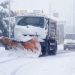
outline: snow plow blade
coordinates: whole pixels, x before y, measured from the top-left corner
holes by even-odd
[[[35,38],[33,38],[30,40],[23,42],[25,41],[18,41],[11,39],[10,39],[6,37],[2,36],[2,38],[1,38],[4,45],[5,46],[10,46],[8,47],[12,49],[19,50],[16,48],[19,48],[23,50],[24,50],[24,49],[28,51],[29,50],[35,53],[40,50],[41,45],[40,45],[39,41]]]

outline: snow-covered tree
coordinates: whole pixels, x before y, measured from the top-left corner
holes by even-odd
[[[5,1],[1,3],[0,6],[0,14],[2,18],[8,17],[9,15],[9,1]],[[14,15],[14,13],[11,9],[10,11],[10,16],[13,17]]]
[[[0,28],[2,28],[1,26],[3,25],[4,30],[6,28],[7,29],[7,33],[8,33],[8,25],[9,25],[9,1],[6,0],[6,1],[3,2],[0,4],[0,22],[3,22],[3,23],[0,23]],[[13,17],[14,16],[14,12],[12,10],[10,10],[10,17]],[[13,25],[11,25],[11,29]],[[12,24],[12,21],[11,21],[11,24]],[[1,24],[3,24],[1,25]],[[3,31],[1,30],[1,31]],[[11,31],[12,31],[12,30]]]

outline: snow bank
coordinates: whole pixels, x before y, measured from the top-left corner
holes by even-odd
[[[6,50],[2,47],[0,47],[0,56],[5,57],[27,57],[25,58],[29,57],[27,58],[33,58],[34,57],[35,58],[39,56],[41,52],[41,47],[39,45],[39,50],[35,53],[34,53],[30,50],[28,50],[24,49],[24,50],[17,48],[17,50],[11,49],[13,50]],[[63,50],[63,44],[59,45],[58,46],[58,51],[61,50]],[[35,51],[35,50],[34,49],[34,51]]]
[[[63,50],[63,44],[59,44],[61,45],[58,45],[58,50]]]
[[[27,51],[26,49],[22,50],[22,49],[17,48],[17,50],[11,49],[13,50],[4,50],[4,48],[2,49],[1,47],[0,51],[1,49],[0,54],[0,56],[5,57],[30,57],[30,58],[34,57],[35,58],[39,56],[40,52],[41,51],[37,51],[36,53],[34,53],[30,50]]]

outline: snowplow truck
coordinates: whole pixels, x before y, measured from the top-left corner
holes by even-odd
[[[15,21],[14,34],[14,39],[10,39],[6,37],[4,37],[3,35],[2,40],[5,46],[5,49],[11,49],[12,46],[15,50],[17,46],[18,47],[19,47],[23,49],[23,48],[27,49],[31,49],[30,50],[36,53],[36,51],[38,51],[40,49],[39,53],[40,52],[39,56],[55,55],[56,55],[57,51],[57,42],[56,38],[57,32],[57,26],[56,21],[53,20],[49,18],[43,14],[35,13],[27,13],[24,15],[19,15],[15,17]],[[33,50],[34,48],[34,51]]]

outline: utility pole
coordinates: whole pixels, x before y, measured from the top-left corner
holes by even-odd
[[[49,5],[49,22],[50,22],[48,26],[48,34],[50,37],[50,30],[51,18],[51,2]]]
[[[74,0],[73,1],[73,34],[74,32]]]
[[[9,39],[10,37],[10,0],[9,1]]]

